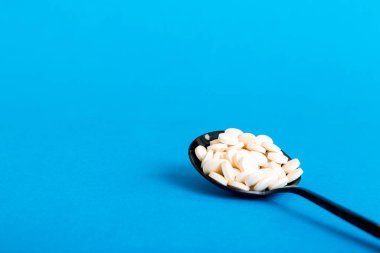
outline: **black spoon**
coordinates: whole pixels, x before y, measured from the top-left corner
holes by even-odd
[[[244,197],[255,198],[264,197],[279,193],[294,193],[304,197],[343,219],[380,239],[380,227],[373,222],[319,195],[310,191],[297,186],[301,178],[298,179],[292,182],[285,187],[272,190],[268,190],[260,192],[256,191],[246,191],[222,185],[208,176],[204,174],[201,167],[201,163],[195,155],[195,148],[199,145],[207,147],[210,143],[211,140],[217,139],[219,134],[224,131],[213,131],[200,136],[191,143],[188,151],[189,157],[193,165],[200,174],[209,181],[218,187],[222,189]],[[284,153],[289,159],[291,157]]]

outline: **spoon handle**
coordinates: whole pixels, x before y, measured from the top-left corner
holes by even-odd
[[[380,238],[380,229],[379,225],[378,225],[364,217],[353,212],[325,198],[319,195],[308,190],[304,189],[300,187],[284,187],[282,192],[288,192],[297,194],[304,197],[343,219],[378,238]]]

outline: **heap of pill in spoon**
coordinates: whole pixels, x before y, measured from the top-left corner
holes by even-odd
[[[203,172],[222,185],[228,185],[232,187],[247,191],[263,191],[267,189],[271,190],[283,187],[296,180],[303,174],[303,170],[299,168],[300,164],[299,159],[289,159],[273,141],[269,136],[263,135],[256,136],[251,133],[245,133],[238,129],[234,128],[230,128],[219,134],[217,139],[210,141],[210,145],[206,147],[200,145],[196,147],[195,154],[200,161]]]

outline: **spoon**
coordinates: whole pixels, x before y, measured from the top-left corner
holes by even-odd
[[[210,143],[210,141],[218,138],[219,134],[224,131],[214,131],[202,135],[197,138],[190,144],[188,152],[191,162],[197,171],[206,179],[218,187],[229,192],[236,194],[239,196],[253,198],[258,198],[267,197],[279,193],[294,193],[302,196],[350,223],[378,238],[380,238],[380,226],[366,218],[351,211],[319,195],[303,188],[297,186],[301,179],[301,177],[285,186],[285,187],[272,190],[260,191],[246,191],[223,185],[219,183],[204,173],[201,167],[201,163],[195,155],[195,148],[199,145],[207,147]],[[286,153],[282,151],[290,160],[291,158]]]

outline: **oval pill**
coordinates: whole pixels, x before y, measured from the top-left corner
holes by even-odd
[[[209,150],[203,159],[201,165],[203,168],[203,164],[207,161],[213,158],[214,154],[215,153],[211,150]]]
[[[281,165],[273,161],[272,161],[270,162],[269,163],[269,164],[271,168],[277,168],[282,170],[282,169]]]
[[[300,161],[297,159],[292,159],[282,166],[282,168],[286,173],[290,173],[290,172],[295,170],[296,169],[300,166]]]
[[[271,139],[269,136],[265,135],[258,135],[256,138],[257,145],[258,143],[259,145],[265,142],[268,143],[273,143],[272,137]]]
[[[263,154],[259,152],[255,151],[251,151],[250,154],[253,156],[260,166],[266,164],[268,161],[267,157]]]
[[[211,159],[207,161],[203,164],[203,172],[206,174],[208,174],[212,172],[213,171],[217,171],[218,173],[221,169],[221,162],[223,162],[223,160],[217,159]]]
[[[213,158],[216,159],[221,159],[221,153],[223,152],[218,151],[217,150],[214,154]]]
[[[256,159],[251,153],[247,153],[239,160],[240,170],[243,171],[250,171],[252,172],[259,169],[259,167],[258,163]]]
[[[238,149],[242,149],[245,145],[243,142],[239,142],[236,144],[228,147],[227,150]]]
[[[264,173],[262,172],[260,171],[262,170],[259,170],[255,171],[251,173],[245,177],[245,181],[246,185],[250,187],[253,186],[260,180],[264,177]]]
[[[212,178],[219,183],[226,186],[227,184],[227,180],[221,175],[215,172],[212,172],[208,175]]]
[[[239,135],[238,139],[239,141],[244,143],[246,146],[248,143],[252,143],[256,144],[256,139],[255,135],[254,135],[250,133],[244,133],[240,135]]]
[[[276,188],[281,188],[287,185],[288,181],[289,180],[285,177],[283,178],[281,178],[276,181],[270,185],[268,186],[269,190],[278,189]]]
[[[244,132],[239,129],[235,128],[229,128],[225,130],[225,133],[228,134],[236,136],[236,137],[243,133]]]
[[[233,158],[234,156],[237,152],[238,151],[233,149],[231,150],[227,150],[226,154],[226,158],[233,166],[234,161],[233,163]]]
[[[288,160],[288,158],[284,155],[282,153],[276,152],[269,152],[267,155],[268,158],[273,161],[277,163],[282,164],[286,163]]]
[[[223,151],[227,149],[228,145],[227,147],[227,144],[221,143],[216,143],[218,144],[213,144],[207,147],[207,150],[219,151]]]
[[[287,176],[289,182],[292,182],[296,180],[303,174],[303,170],[300,168],[297,169],[289,173]]]
[[[265,154],[266,153],[266,149],[263,146],[255,144],[256,143],[251,142],[246,145],[246,146],[248,150],[255,151]]]
[[[239,141],[237,136],[230,134],[225,133],[221,133],[220,135],[219,133],[218,139],[220,142],[228,145],[236,145]]]
[[[239,169],[241,169],[240,166],[240,160],[244,155],[248,153],[248,151],[244,150],[237,150],[237,151],[233,157],[233,166]]]
[[[246,185],[242,183],[235,181],[232,181],[228,182],[228,185],[235,188],[246,191],[249,191],[249,187]]]
[[[236,176],[237,175],[241,173],[241,171],[239,169],[233,168],[233,170]],[[235,176],[235,178],[236,178],[236,177]]]
[[[270,163],[269,161],[269,167],[273,169],[279,176],[281,178],[286,176],[286,174],[284,170],[282,169],[281,165],[275,162],[271,161]]]
[[[264,173],[266,176],[270,176],[273,177],[278,178],[278,174],[276,173],[274,169],[270,168],[267,168],[259,170]]]
[[[235,180],[236,175],[236,171],[233,168],[230,162],[228,161],[223,161],[221,165],[222,172],[224,176],[227,181],[231,181]]]
[[[236,173],[235,181],[239,182],[243,182],[241,183],[245,182],[246,177],[253,172],[247,171],[243,172],[241,172],[237,174]]]
[[[278,146],[272,143],[266,142],[264,142],[260,145],[264,148],[270,152],[280,152],[281,150]]]
[[[260,180],[259,181],[254,187],[254,190],[257,191],[264,191],[267,187],[275,182],[276,182],[277,179],[275,177],[271,176],[266,176],[264,177]]]
[[[207,153],[207,149],[204,146],[200,145],[196,147],[195,150],[195,154],[198,159],[198,160],[203,161],[203,160]]]
[[[217,139],[210,141],[210,145],[218,144],[222,143]]]
[[[276,174],[277,174],[279,178],[283,178],[286,177],[286,174],[284,170],[280,167],[281,168],[277,167],[271,167]]]

